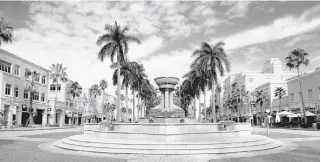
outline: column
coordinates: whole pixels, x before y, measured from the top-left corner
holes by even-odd
[[[68,125],[71,126],[72,118],[73,117],[69,117],[68,121]]]
[[[65,124],[65,111],[64,110],[60,113],[59,114],[58,118],[59,120],[59,126],[64,126]]]
[[[78,125],[78,121],[79,119],[78,118],[80,117],[76,117],[75,120],[75,125]]]
[[[8,124],[7,125],[9,129],[11,125],[12,127],[13,123],[13,115],[12,110],[13,112],[13,107],[14,106],[10,105],[8,113]]]
[[[16,117],[16,121],[18,122],[15,124],[20,126],[22,121],[22,108],[18,107],[17,108]]]
[[[42,116],[42,125],[43,127],[47,125],[47,115],[46,111],[43,111]]]
[[[166,88],[165,93],[165,108],[170,108],[168,107],[169,105],[169,92]]]
[[[163,91],[161,91],[161,108],[164,109],[165,107],[164,103],[165,101],[165,92]]]

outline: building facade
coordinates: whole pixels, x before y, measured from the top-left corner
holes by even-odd
[[[302,75],[301,74],[302,91],[306,110],[316,113],[319,112],[320,108],[320,68],[316,68],[315,72],[306,73]],[[287,80],[288,94],[288,102],[290,111],[295,112],[302,113],[302,107],[300,94],[300,90],[299,81],[298,77],[294,77]]]
[[[233,92],[234,91],[238,89],[244,89],[245,92],[247,92],[251,93],[255,91],[257,87],[270,82],[279,82],[284,81],[295,76],[296,74],[287,70],[283,70],[281,61],[277,58],[272,58],[265,62],[261,71],[242,72],[229,77],[224,81],[224,85],[225,93],[223,97],[223,103],[226,103],[229,98]],[[248,113],[249,107],[251,105],[244,105],[242,110],[239,110],[244,113]],[[269,92],[270,94],[272,90],[270,88]],[[232,105],[236,107],[236,104]],[[261,88],[266,89],[266,87],[262,88],[264,87]],[[233,109],[231,110],[235,110],[237,109]]]
[[[27,90],[32,86],[36,91],[32,98],[32,110],[34,118],[34,124],[38,126],[44,126],[48,125],[48,119],[50,118],[50,114],[47,111],[49,107],[48,102],[48,82],[49,70],[26,60],[2,49],[0,49],[0,88],[1,86],[0,95],[1,98],[0,103],[0,116],[2,116],[4,120],[5,125],[10,126],[14,124],[14,122],[16,126],[22,126],[27,124],[30,113],[29,114],[31,92]],[[30,72],[36,72],[37,75],[33,77],[27,74]],[[35,82],[33,87],[31,83],[32,79]]]
[[[65,82],[58,81],[58,83],[53,83],[52,79],[49,80],[48,91],[48,97],[50,109],[52,111],[48,112],[51,114],[49,121],[50,125],[57,125],[62,126],[76,124],[80,124],[81,120],[81,109],[80,105],[78,101],[78,97],[73,98],[73,96],[72,95],[68,93],[68,87],[73,81],[69,79]],[[55,116],[52,114],[56,114]]]

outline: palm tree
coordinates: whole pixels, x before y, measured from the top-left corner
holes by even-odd
[[[69,99],[69,94],[71,95],[73,99],[74,105],[75,107],[75,101],[76,103],[75,99],[76,97],[80,97],[80,96],[82,92],[82,88],[78,82],[76,81],[74,82],[70,82],[72,83],[68,84],[67,89],[68,97]]]
[[[102,61],[107,57],[111,57],[111,61],[112,63],[116,54],[117,56],[117,70],[118,68],[117,75],[119,79],[120,77],[120,66],[121,60],[126,61],[126,55],[128,51],[128,43],[131,42],[135,42],[140,43],[140,41],[136,38],[132,36],[127,35],[128,27],[121,28],[121,26],[117,24],[116,20],[114,26],[106,24],[105,29],[106,33],[105,33],[98,38],[97,43],[99,46],[105,43],[101,49],[98,54],[98,58]],[[117,114],[116,119],[119,123],[120,119],[120,91],[121,85],[120,78],[117,82],[117,105],[116,103],[117,110]]]
[[[310,62],[310,61],[308,58],[309,54],[302,49],[293,49],[285,59],[287,63],[286,64],[286,65],[290,70],[294,68],[298,69],[297,70],[299,81],[300,91],[301,103],[302,105],[301,114],[303,109],[304,118],[304,122],[306,125],[307,121],[306,112],[305,108],[304,99],[302,91],[302,86],[300,74],[300,66],[303,65],[307,66]]]
[[[63,82],[67,82],[68,78],[66,71],[68,69],[62,65],[64,64],[60,64],[58,63],[56,64],[52,64],[50,68],[50,79],[52,79],[52,82],[55,83],[56,92],[54,108],[53,109],[53,115],[54,123],[55,125],[57,121],[55,120],[56,118],[56,107],[57,101],[58,85],[59,81]]]
[[[29,71],[26,71],[27,76],[28,78],[31,77],[30,79],[31,79],[29,84],[27,85],[25,90],[30,94],[29,101],[30,106],[29,109],[29,116],[28,120],[26,124],[28,127],[28,125],[32,125],[34,124],[33,113],[33,99],[35,95],[39,95],[38,88],[36,84],[35,83],[35,79],[39,74],[35,71],[32,72],[28,70]]]
[[[1,17],[0,22],[0,47],[2,43],[2,41],[8,43],[8,42],[12,42],[12,34],[13,28],[9,26],[8,22],[3,18],[5,17]]]
[[[211,84],[212,94],[212,107],[215,107],[215,85],[217,82],[217,76],[218,76],[217,72],[219,72],[220,76],[224,75],[225,71],[229,72],[230,70],[230,63],[227,58],[227,56],[223,47],[225,45],[223,42],[219,42],[212,46],[205,42],[203,42],[200,48],[194,51],[192,55],[196,57],[193,63],[193,64],[197,65],[200,70],[204,72],[204,76],[207,81],[208,84]],[[216,116],[215,111],[213,111],[214,121],[216,121]]]
[[[281,110],[281,101],[282,97],[286,95],[286,91],[281,87],[277,87],[274,92],[275,97],[278,97],[279,99],[279,113]]]
[[[101,90],[99,86],[100,85],[94,84],[93,84],[89,90],[89,96],[92,98],[96,99],[97,96],[101,96],[102,91]]]
[[[256,99],[256,103],[259,103],[261,111],[261,123],[263,123],[263,113],[264,115],[263,106],[264,102],[268,101],[268,94],[262,90],[260,91],[256,91],[255,94],[257,101]]]
[[[106,90],[108,86],[108,82],[104,79],[103,78],[100,82],[99,87],[102,91],[102,99],[101,103],[103,105],[101,105],[103,109],[104,105],[105,99],[104,100],[105,88]],[[106,115],[106,121],[108,118],[108,112]]]

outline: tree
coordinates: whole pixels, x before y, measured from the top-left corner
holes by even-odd
[[[202,42],[201,48],[194,51],[192,56],[196,57],[192,64],[196,65],[198,70],[199,69],[204,72],[202,74],[207,82],[206,85],[209,84],[212,91],[212,106],[215,107],[215,85],[217,82],[218,73],[216,72],[219,72],[220,76],[224,76],[224,73],[230,71],[230,63],[223,47],[225,45],[223,42],[219,42],[212,46],[205,42]],[[214,118],[214,121],[216,121],[216,115],[214,110],[213,114]],[[205,91],[206,93],[206,88]]]
[[[78,82],[77,81],[73,81],[75,82],[71,82],[67,87],[67,90],[68,94],[71,94],[74,100],[75,98],[76,97],[80,97],[80,96],[82,92],[82,88]]]
[[[3,18],[5,17],[1,17],[0,22],[0,47],[2,43],[3,42],[7,42],[5,43],[12,42],[12,34],[13,28],[9,26],[8,22]]]
[[[114,26],[106,24],[105,29],[106,33],[105,33],[99,37],[97,41],[97,45],[101,45],[104,43],[103,47],[101,49],[98,54],[98,58],[102,61],[106,58],[104,57],[110,57],[112,64],[114,59],[115,55],[117,56],[117,70],[118,68],[117,75],[119,79],[120,77],[120,68],[121,60],[126,61],[126,55],[128,51],[128,43],[131,42],[135,42],[139,44],[140,42],[138,39],[132,36],[127,35],[128,27],[121,28],[121,26],[117,24],[116,20]],[[116,103],[117,110],[117,114],[116,119],[119,123],[120,119],[120,91],[121,85],[120,78],[117,82],[117,105]]]
[[[275,97],[279,98],[279,113],[281,110],[281,103],[282,97],[286,95],[286,91],[281,87],[277,87],[274,92]]]
[[[259,103],[261,111],[261,123],[263,123],[263,113],[264,115],[263,106],[264,102],[268,101],[268,94],[262,90],[260,91],[255,91],[255,95],[257,100],[256,99],[256,103]]]
[[[26,124],[28,127],[30,123],[30,125],[32,125],[34,124],[33,113],[33,99],[35,95],[37,95],[39,96],[38,88],[36,84],[35,83],[35,79],[40,76],[39,75],[36,71],[30,72],[32,71],[27,70],[26,73],[27,78],[30,78],[30,83],[27,83],[27,85],[25,89],[30,95],[29,100],[29,117]]]
[[[218,102],[221,102],[220,101],[220,94],[222,90],[221,86],[218,84],[215,91],[218,93]],[[219,108],[218,114],[219,112],[219,117],[221,115],[221,111]],[[220,104],[221,103],[219,103],[219,104]]]
[[[52,82],[55,83],[55,87],[56,93],[54,106],[53,111],[53,118],[55,125],[56,123],[56,107],[57,101],[58,85],[59,81],[62,82],[67,82],[68,78],[66,71],[68,69],[62,65],[64,64],[60,64],[58,63],[56,64],[52,64],[50,68],[50,79],[52,79]]]
[[[304,99],[302,91],[302,86],[300,74],[300,67],[301,65],[305,65],[305,66],[309,65],[310,61],[308,58],[309,54],[302,49],[293,49],[285,59],[286,61],[286,65],[291,71],[293,68],[297,69],[298,76],[300,89],[300,94],[302,107],[301,112],[301,114],[303,109],[304,118],[304,122],[306,125],[307,121],[306,112],[305,108]]]
[[[105,88],[106,90],[108,86],[108,82],[104,79],[102,79],[99,84],[99,88],[101,89],[102,93],[102,99],[101,104],[102,108],[103,108],[105,100],[104,96],[105,94]],[[106,121],[108,118],[108,112],[106,115]]]

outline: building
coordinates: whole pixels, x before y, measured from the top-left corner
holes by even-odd
[[[302,91],[304,99],[306,110],[316,113],[319,113],[320,109],[320,67],[315,69],[317,70],[312,72],[303,74],[301,75]],[[297,76],[287,80],[288,94],[289,94],[288,98],[289,98],[288,102],[290,111],[299,113],[303,111],[301,102],[299,80]]]
[[[50,125],[57,125],[62,126],[76,124],[80,124],[81,120],[81,110],[80,105],[78,101],[78,97],[73,98],[71,94],[68,93],[68,85],[72,83],[73,81],[69,79],[65,82],[58,81],[58,83],[53,83],[52,79],[49,79],[48,98],[50,107],[52,111],[49,112],[51,115],[49,122]],[[56,108],[56,111],[54,111],[54,108]],[[55,116],[52,114],[56,114]]]
[[[226,103],[227,101],[231,96],[232,92],[238,89],[244,89],[245,92],[249,92],[250,93],[256,90],[257,87],[269,82],[275,82],[284,81],[295,76],[296,74],[287,70],[283,70],[282,68],[282,64],[279,58],[272,58],[265,62],[261,71],[242,72],[242,73],[235,74],[229,77],[224,81],[224,85],[225,93],[223,97],[223,103]],[[243,110],[239,110],[244,113],[248,113],[249,108],[248,108],[250,105],[246,106],[243,106]],[[235,104],[232,106],[234,107],[237,105]],[[236,107],[235,109],[232,110],[236,110]]]
[[[14,122],[18,126],[26,125],[29,117],[30,97],[30,93],[26,90],[30,85],[32,79],[35,82],[36,92],[32,99],[32,109],[34,117],[34,121],[35,125],[40,126],[46,126],[48,123],[48,119],[50,116],[47,111],[49,107],[48,102],[48,82],[49,70],[26,60],[2,49],[0,49],[0,80],[1,86],[0,97],[1,97],[0,104],[0,113],[4,120],[6,125],[11,126]],[[33,77],[26,75],[28,71],[33,72],[35,71],[37,75]]]
[[[288,90],[286,81],[270,81],[268,82],[258,86],[255,90],[258,91],[263,91],[267,96],[267,101],[264,102],[262,106],[262,108],[264,112],[268,111],[273,112],[279,111],[279,105],[280,101],[278,97],[275,97],[274,93],[276,88],[281,87],[285,90],[286,94],[282,97],[281,102],[281,110],[288,110],[287,94]],[[256,106],[254,107],[257,108],[252,111],[261,112],[260,108],[261,109],[259,104],[254,105]]]

